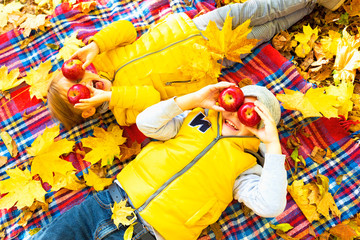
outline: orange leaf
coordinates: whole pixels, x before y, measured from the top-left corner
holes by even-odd
[[[341,223],[330,229],[330,233],[334,235],[342,240],[353,240],[354,238],[355,237],[359,235],[356,232],[356,231],[346,224]]]
[[[349,15],[350,16],[356,16],[356,15],[360,16],[360,0],[352,0],[350,3],[350,5],[343,5],[343,6],[345,10]]]

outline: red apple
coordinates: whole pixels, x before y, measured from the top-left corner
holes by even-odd
[[[69,88],[69,89],[67,93],[67,96],[70,103],[74,105],[79,102],[80,99],[83,99],[90,98],[91,94],[90,95],[90,90],[84,85],[80,84],[76,84]]]
[[[252,127],[256,126],[261,120],[261,118],[255,110],[255,106],[253,102],[246,102],[240,107],[237,113],[238,115],[238,117],[241,123],[247,126]]]
[[[76,59],[70,59],[66,61],[65,61],[61,68],[63,75],[67,78],[72,81],[76,81],[81,79],[84,75],[85,71],[82,67],[83,63],[80,60]]]
[[[222,107],[227,111],[232,112],[236,112],[238,109],[243,103],[244,99],[244,95],[241,89],[237,87],[232,86],[221,91],[219,97],[218,96],[218,101],[221,107]]]

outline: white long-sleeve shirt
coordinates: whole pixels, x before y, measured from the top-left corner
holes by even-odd
[[[265,159],[264,166],[257,165],[240,174],[236,180],[233,189],[234,199],[242,202],[260,216],[265,217],[274,217],[280,214],[284,210],[286,205],[287,183],[287,178],[286,171],[284,167],[285,156],[280,154],[265,154]],[[173,98],[168,100],[160,102],[148,108],[138,115],[136,123],[138,127],[146,136],[159,140],[167,140],[173,138],[178,132],[183,122],[189,111],[182,111]],[[163,239],[155,230],[156,239]]]

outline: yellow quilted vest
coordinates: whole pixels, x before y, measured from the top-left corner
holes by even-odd
[[[197,239],[203,229],[217,220],[228,205],[233,199],[233,188],[235,180],[242,172],[256,165],[256,159],[252,155],[245,153],[243,149],[248,149],[256,152],[260,141],[256,138],[248,137],[224,137],[219,135],[221,128],[218,123],[223,122],[219,113],[210,110],[207,117],[203,109],[194,109],[186,118],[179,132],[176,137],[165,142],[159,141],[148,144],[135,159],[120,172],[117,178],[128,195],[133,205],[138,211],[142,218],[150,224],[166,239]]]
[[[216,77],[212,78],[192,79],[192,75],[187,74],[181,68],[188,65],[190,61],[194,61],[189,57],[192,51],[192,47],[198,44],[203,45],[205,41],[191,19],[184,13],[170,15],[152,27],[136,41],[130,44],[105,51],[97,57],[94,63],[96,68],[100,72],[106,72],[107,77],[114,80],[113,85],[117,86],[150,85],[160,92],[161,99],[167,99],[174,96],[178,96],[195,91],[207,85],[218,82]],[[119,33],[122,40],[127,41],[132,37],[124,37],[122,33],[123,29],[119,29],[115,32],[115,27],[108,31],[100,32],[91,39],[96,41],[100,47],[110,46]],[[127,21],[123,21],[124,31],[130,31]],[[204,64],[211,69],[210,64]],[[120,21],[119,26],[122,25]]]

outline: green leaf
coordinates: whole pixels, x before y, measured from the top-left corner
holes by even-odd
[[[59,48],[59,45],[54,44],[50,43],[48,44],[44,44],[51,49],[55,50],[59,50],[60,46]]]
[[[294,228],[289,224],[287,223],[281,223],[283,224],[278,224],[276,225],[270,224],[271,228],[272,228],[276,230],[280,230],[284,232],[286,232]]]
[[[341,14],[340,19],[336,22],[339,24],[345,25],[349,25],[349,15],[346,11],[344,14]]]

